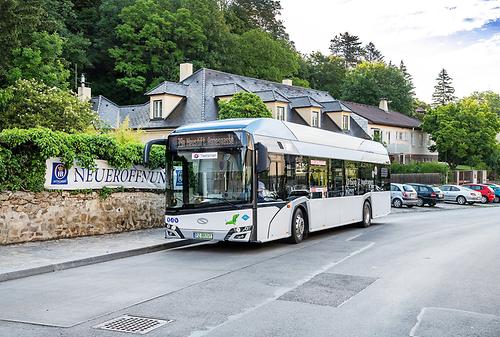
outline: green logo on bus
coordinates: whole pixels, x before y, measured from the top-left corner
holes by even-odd
[[[226,225],[236,225],[236,222],[240,214],[236,214],[234,215],[233,215],[231,220],[227,221],[226,220]]]

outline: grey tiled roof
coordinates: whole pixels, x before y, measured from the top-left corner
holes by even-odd
[[[323,111],[326,112],[338,112],[343,111],[350,112],[351,110],[339,101],[338,100],[334,100],[336,101],[324,102],[320,103],[323,105],[324,109]]]
[[[241,91],[249,91],[240,85],[235,83],[228,83],[226,84],[219,84],[213,85],[214,95],[214,97],[231,96]]]
[[[303,96],[301,97],[289,97],[291,109],[292,108],[314,107],[317,107],[322,108],[323,106],[318,102],[314,99],[308,96]]]
[[[164,81],[154,88],[146,93],[145,95],[148,96],[150,95],[165,94],[165,93],[180,96],[186,96],[187,88],[186,84],[181,83],[177,83],[168,81]]]
[[[93,110],[98,112],[99,118],[104,125],[109,128],[118,128],[120,121],[120,107],[114,103],[110,100],[103,96],[99,95],[99,96],[91,98],[92,108]]]
[[[351,111],[360,116],[375,124],[379,124],[383,125],[394,126],[409,128],[418,128],[421,126],[421,122],[416,119],[395,111],[386,112],[378,107],[374,106],[351,102],[343,101],[341,102],[351,109]]]
[[[265,102],[276,102],[274,101],[289,103],[287,102],[291,102],[287,98],[276,90],[266,90],[262,91],[259,91],[253,92],[257,95]]]

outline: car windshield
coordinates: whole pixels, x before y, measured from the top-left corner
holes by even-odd
[[[167,194],[167,208],[198,208],[225,205],[234,205],[251,203],[251,155],[246,149],[220,149],[207,152],[179,151],[174,157],[172,171],[170,177],[172,181],[172,190],[169,198]]]
[[[438,187],[432,187],[433,191],[436,192],[441,192],[441,189]]]

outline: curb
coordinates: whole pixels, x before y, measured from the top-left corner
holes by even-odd
[[[164,250],[186,246],[199,242],[200,241],[190,240],[182,240],[134,249],[96,256],[70,261],[53,264],[32,268],[9,272],[0,274],[0,282],[23,278],[58,271],[85,266],[95,264],[106,262],[119,259],[156,252]]]

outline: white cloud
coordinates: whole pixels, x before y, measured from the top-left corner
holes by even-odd
[[[423,0],[419,1],[387,0],[372,1],[350,0],[308,0],[307,2],[294,0],[280,0],[283,7],[282,17],[292,40],[300,51],[307,53],[317,50],[328,52],[329,41],[336,34],[346,31],[359,36],[363,42],[373,41],[387,58],[397,63],[403,58],[414,78],[417,95],[428,102],[431,98],[435,78],[442,67],[446,67],[454,79],[455,87],[459,96],[468,94],[473,90],[484,90],[488,89],[500,91],[500,85],[498,65],[500,58],[500,42],[497,36],[484,41],[449,41],[456,38],[457,34],[478,29],[490,21],[500,17],[500,1],[462,0]]]

